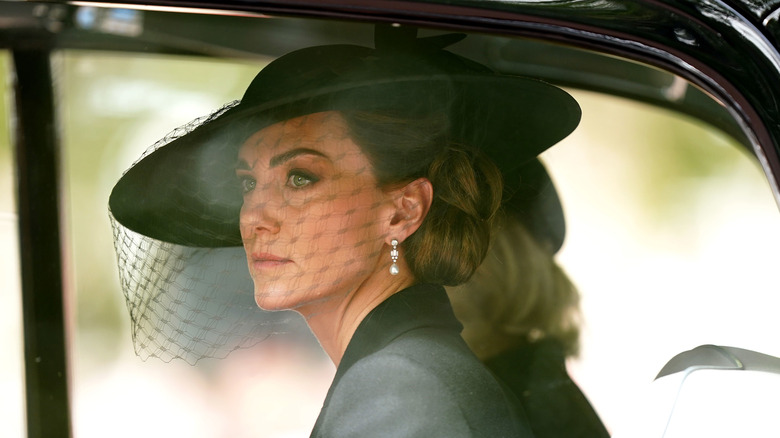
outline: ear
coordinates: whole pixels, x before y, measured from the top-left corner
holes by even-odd
[[[420,178],[411,182],[400,188],[391,191],[395,210],[388,225],[387,236],[386,240],[389,245],[393,238],[402,242],[418,229],[429,212],[433,198],[433,188],[431,182],[426,178]]]

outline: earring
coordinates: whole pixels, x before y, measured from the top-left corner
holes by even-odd
[[[391,275],[398,275],[400,271],[398,266],[396,262],[397,262],[399,254],[397,247],[398,243],[397,239],[392,239],[391,243],[392,247],[390,254],[392,260],[392,264],[389,270]]]

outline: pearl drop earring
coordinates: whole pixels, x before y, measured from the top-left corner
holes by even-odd
[[[389,270],[391,275],[398,275],[400,271],[397,262],[399,254],[397,247],[398,243],[396,239],[391,240],[392,249],[390,255],[392,260],[392,264]]]

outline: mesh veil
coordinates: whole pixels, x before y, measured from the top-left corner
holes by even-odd
[[[436,186],[448,188],[435,197],[443,206],[438,218],[425,221],[448,246],[427,249],[431,263],[426,277],[415,271],[415,279],[450,284],[449,274],[439,276],[440,260],[450,260],[460,249],[461,231],[451,231],[460,224],[486,232],[494,191],[485,186],[490,178],[475,165],[477,155],[495,163],[513,192],[526,181],[510,176],[573,130],[580,118],[579,106],[565,91],[535,80],[498,75],[485,67],[441,49],[460,37],[433,41],[416,38],[416,29],[377,28],[377,49],[346,45],[319,46],[298,50],[278,58],[258,73],[242,98],[175,130],[144,152],[113,188],[109,205],[122,288],[130,314],[135,351],[140,357],[180,358],[192,363],[203,357],[219,357],[304,321],[297,314],[261,311],[254,297],[267,308],[286,309],[306,307],[307,313],[334,310],[328,300],[345,294],[390,265],[389,257],[379,258],[410,217],[399,213],[383,188],[425,176],[435,163],[458,163],[438,166]],[[400,244],[401,255],[414,254],[414,238],[424,234],[412,232]],[[451,222],[442,212],[458,212]]]
[[[277,332],[303,329],[304,324],[299,316],[292,312],[270,312],[260,309],[254,302],[252,280],[248,272],[246,257],[242,247],[212,248],[191,247],[164,242],[135,232],[122,225],[109,210],[121,286],[130,317],[132,338],[136,354],[143,359],[155,357],[167,362],[178,357],[192,364],[203,358],[221,358],[237,348],[248,347]],[[215,118],[239,102],[235,101],[227,104],[211,114],[194,120],[172,131],[145,151],[133,165],[153,152]]]

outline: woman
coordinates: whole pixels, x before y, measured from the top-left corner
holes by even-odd
[[[528,164],[522,173],[526,195],[514,197],[504,203],[503,213],[497,223],[494,241],[483,263],[467,283],[447,290],[455,313],[464,326],[462,336],[473,351],[511,390],[520,401],[536,438],[607,438],[609,434],[587,399],[566,372],[565,357],[577,355],[579,344],[579,293],[553,257],[563,243],[565,229],[562,209],[553,184],[539,161]]]
[[[496,75],[484,66],[441,49],[463,37],[450,35],[417,40],[415,29],[378,27],[375,49],[343,45],[314,47],[287,54],[265,67],[251,83],[240,103],[231,105],[158,145],[136,164],[116,183],[109,204],[118,229],[120,272],[132,275],[136,255],[148,252],[149,240],[187,247],[244,246],[257,306],[269,310],[291,309],[301,314],[338,369],[312,435],[326,437],[363,436],[531,436],[524,417],[515,413],[514,400],[466,347],[442,285],[464,283],[480,264],[488,248],[493,217],[502,203],[501,173],[520,165],[573,131],[579,119],[579,106],[566,92],[537,81]],[[153,308],[183,268],[164,270],[159,264],[183,264],[177,257],[158,257],[150,269],[165,280],[126,282],[125,292],[130,300],[147,284],[161,285],[150,299],[131,300]],[[170,336],[186,330],[168,330]],[[207,337],[199,333],[191,342]]]

